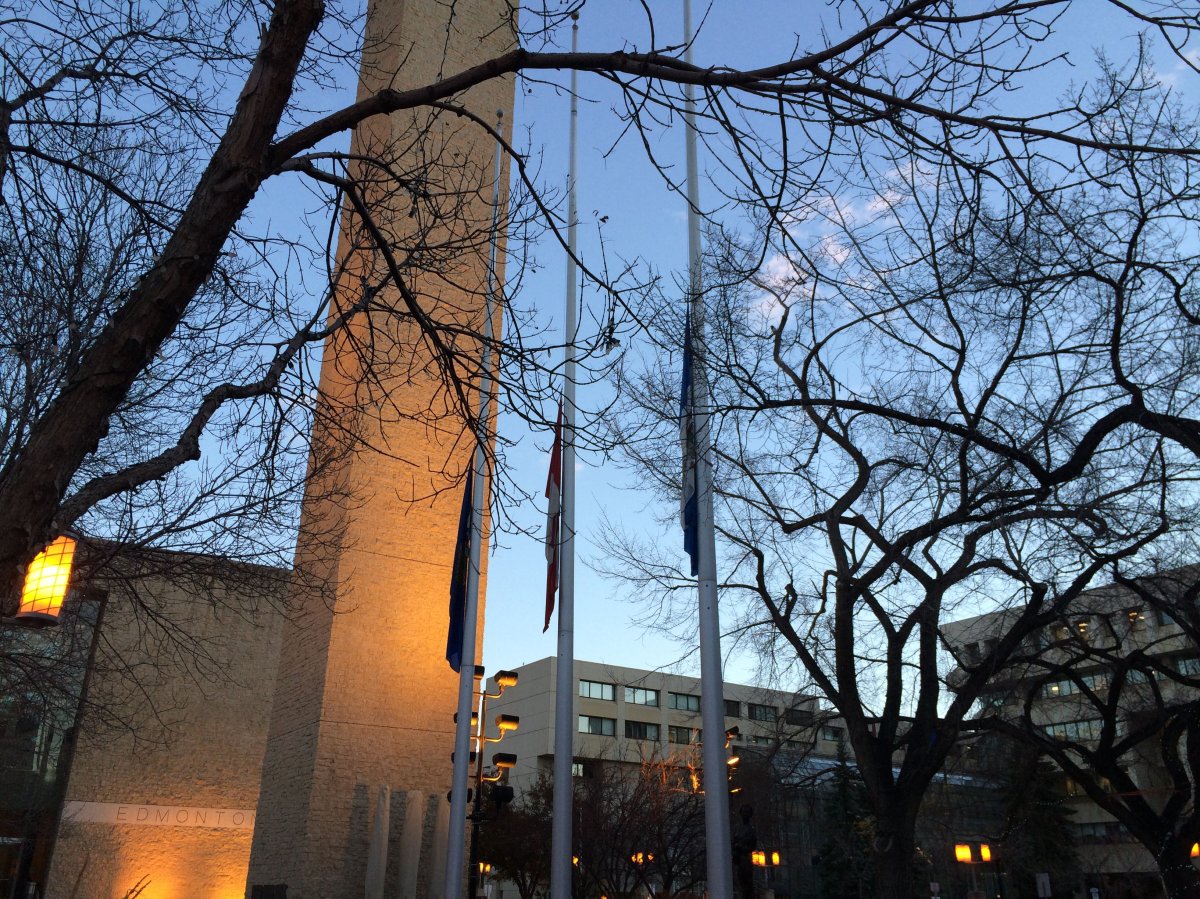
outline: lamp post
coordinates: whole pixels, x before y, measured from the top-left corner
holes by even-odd
[[[475,765],[475,780],[472,810],[468,817],[472,823],[468,873],[468,899],[475,899],[483,870],[478,859],[479,826],[481,821],[486,820],[482,808],[483,783],[498,783],[515,765],[518,758],[514,754],[497,752],[492,756],[491,765],[496,773],[484,775],[483,752],[486,743],[498,743],[510,732],[518,730],[519,716],[503,714],[497,715],[494,723],[499,735],[490,738],[486,734],[486,710],[488,700],[497,698],[502,695],[505,689],[517,685],[518,675],[515,671],[500,670],[492,679],[496,685],[496,692],[489,693],[484,682],[479,692],[480,699],[478,716],[473,716],[475,726],[475,750],[472,754]],[[512,799],[511,787],[503,786],[496,789],[507,791],[495,796],[498,814],[500,806]],[[478,676],[483,677],[482,667],[477,667]]]
[[[975,899],[984,895],[978,888],[975,865],[992,861],[992,855],[989,843],[955,843],[954,849],[955,859],[959,863],[968,865],[971,873],[971,888],[970,899]]]

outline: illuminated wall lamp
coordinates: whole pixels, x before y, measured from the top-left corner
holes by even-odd
[[[69,588],[73,561],[77,545],[76,537],[64,534],[58,537],[37,555],[28,567],[17,613],[14,617],[16,623],[34,627],[50,625],[58,622],[62,606]]]
[[[495,725],[502,734],[511,731],[516,731],[519,726],[519,716],[504,714],[498,714],[495,720]]]

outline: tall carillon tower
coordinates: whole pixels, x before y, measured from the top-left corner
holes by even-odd
[[[465,473],[475,444],[465,411],[478,409],[479,354],[492,239],[495,142],[481,124],[511,127],[513,81],[496,79],[451,101],[477,118],[429,107],[369,121],[354,134],[345,173],[359,190],[344,199],[332,314],[349,320],[325,345],[319,407],[295,563],[294,614],[285,625],[246,892],[277,896],[263,886],[287,884],[287,899],[357,899],[363,895],[372,824],[381,785],[391,788],[386,896],[441,897],[458,680],[445,661],[449,583]],[[401,90],[435,82],[515,47],[513,12],[506,0],[370,0],[359,97],[389,86]]]

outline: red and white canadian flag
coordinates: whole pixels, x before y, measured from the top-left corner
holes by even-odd
[[[545,494],[548,500],[547,524],[545,542],[548,567],[547,574],[544,633],[549,627],[559,583],[559,556],[561,548],[561,528],[562,442],[563,404],[560,397],[552,447],[550,465]]]

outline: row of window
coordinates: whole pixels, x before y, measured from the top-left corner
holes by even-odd
[[[616,736],[616,719],[598,716],[580,715],[578,720],[579,732],[588,734],[604,736]],[[624,726],[624,734],[626,738],[653,741],[658,741],[660,737],[660,727],[657,723],[626,720]]]
[[[598,716],[580,715],[578,719],[580,732],[599,736],[616,736],[616,719]],[[624,724],[624,734],[626,738],[653,741],[657,742],[660,738],[660,725],[656,723],[631,720],[626,720]],[[671,744],[688,745],[700,743],[702,739],[702,729],[671,725],[668,728],[668,739]],[[821,740],[836,742],[844,741],[845,736],[843,728],[829,725],[821,727]],[[743,741],[750,745],[771,745],[775,741],[770,737],[759,735],[746,735]]]
[[[1087,844],[1103,844],[1132,842],[1133,838],[1129,831],[1118,822],[1098,822],[1094,823],[1083,823],[1077,824],[1080,842]]]
[[[580,679],[579,684],[579,695],[584,698],[612,701],[616,700],[616,684]],[[625,685],[622,692],[625,703],[657,708],[660,704],[660,691],[653,689]],[[667,693],[667,707],[673,710],[700,713],[700,695],[672,692]],[[754,721],[775,722],[781,717],[776,707],[747,702],[747,717]],[[782,716],[790,725],[807,726],[813,722],[813,712],[802,709],[786,709]],[[742,717],[741,703],[736,700],[724,700],[724,713],[726,717],[737,718]]]
[[[1056,739],[1075,742],[1099,740],[1101,734],[1102,721],[1094,719],[1077,721],[1059,722],[1043,726],[1045,733]]]

